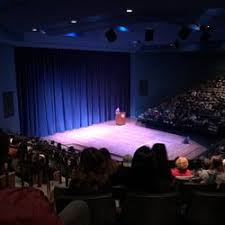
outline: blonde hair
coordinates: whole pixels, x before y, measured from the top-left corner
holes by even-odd
[[[185,157],[179,157],[176,161],[175,163],[178,169],[182,170],[186,170],[188,168],[189,162],[188,164],[188,159]]]

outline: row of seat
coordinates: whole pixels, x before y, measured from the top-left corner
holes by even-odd
[[[182,199],[182,195],[178,192],[159,194],[151,194],[127,193],[125,199],[121,205],[121,212],[119,216],[116,212],[117,210],[114,197],[111,193],[102,195],[79,196],[64,194],[55,199],[55,201],[57,212],[59,212],[69,203],[74,200],[82,200],[86,201],[89,207],[91,216],[91,225],[110,225],[114,224],[125,225],[176,225],[180,224],[201,225],[224,225],[225,206],[224,208],[225,200],[225,193],[205,192],[194,191],[192,194],[192,198],[187,202]]]

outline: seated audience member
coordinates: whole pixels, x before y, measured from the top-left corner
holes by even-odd
[[[172,169],[171,170],[172,174],[174,177],[185,176],[185,177],[192,176],[192,174],[191,170],[188,169],[188,164],[189,166],[188,159],[185,157],[178,157],[180,158],[176,159],[176,163],[175,161],[176,167]]]
[[[111,189],[110,177],[105,166],[104,157],[102,153],[98,150],[94,148],[85,148],[81,153],[80,158],[80,162],[78,168],[74,172],[72,176],[72,179],[69,185],[69,190],[70,188],[71,193],[78,194],[94,194],[107,192],[111,190],[110,187]]]
[[[169,166],[169,162],[167,153],[166,146],[163,144],[161,143],[157,143],[153,145],[152,150],[155,153],[156,159],[158,166],[158,173],[161,178],[165,178],[166,179],[171,180],[172,176],[171,171]]]
[[[204,158],[202,159],[201,168],[196,172],[196,176],[200,177],[200,179],[204,181],[208,175],[208,171],[210,167],[211,161],[210,163],[210,159],[206,158]]]
[[[89,212],[88,207],[86,203],[82,201],[73,201],[60,212],[59,217],[55,212],[48,200],[44,195],[42,191],[32,188],[4,188],[0,190],[0,207],[1,211],[0,216],[0,224],[3,225],[52,225],[89,225]]]
[[[159,177],[160,186],[162,190],[167,191],[170,189],[172,184],[173,178],[169,164],[169,162],[166,147],[164,144],[160,143],[157,143],[153,145],[152,150],[155,154],[157,165],[157,173]]]
[[[115,174],[118,168],[118,163],[114,160],[111,158],[111,155],[108,149],[104,148],[102,148],[98,150],[102,153],[102,155],[104,158],[105,167],[109,176],[111,176]]]
[[[131,174],[132,157],[131,155],[125,155],[123,158],[122,165],[118,167],[118,169],[116,173],[112,178],[112,184],[115,185],[121,185],[128,186]]]
[[[141,146],[143,147],[138,148],[135,153],[132,160],[131,175],[130,181],[128,186],[130,190],[141,192],[150,192],[150,193],[154,192],[154,193],[159,191],[159,182],[157,174],[157,165],[156,161],[155,154],[154,152],[150,150],[150,148],[146,146]]]
[[[223,161],[221,156],[212,156],[212,157],[210,161],[210,165],[208,170],[204,170],[206,171],[203,173],[199,173],[200,178],[201,176],[202,182],[202,183],[211,184],[215,183],[219,184],[224,183],[225,180],[224,175]]]
[[[89,225],[89,214],[88,207],[86,203],[82,201],[74,201],[69,204],[58,216],[54,211],[48,200],[40,190],[32,188],[12,188],[0,190],[0,206],[1,210],[0,217],[0,224],[9,225],[40,225],[44,224],[51,225]]]

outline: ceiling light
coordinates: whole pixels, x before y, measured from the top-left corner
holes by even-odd
[[[69,32],[69,33],[64,34],[64,36],[69,37],[77,37],[77,33],[73,32]]]
[[[37,28],[32,28],[33,33],[34,32],[37,32]]]
[[[128,13],[132,13],[134,11],[131,9],[126,9],[127,14]]]
[[[198,24],[190,24],[189,27],[192,31],[200,31],[200,25]]]
[[[117,29],[118,31],[123,32],[128,32],[129,30],[127,27],[123,26],[118,26]]]
[[[71,20],[70,23],[75,24],[77,23],[77,20]]]

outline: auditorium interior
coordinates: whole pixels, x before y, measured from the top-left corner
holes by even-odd
[[[225,1],[217,0],[162,1],[132,0],[117,1],[89,0],[78,1],[26,0],[0,0],[0,212],[0,225],[37,225],[41,224],[76,225],[224,225],[225,208],[225,101]]]

